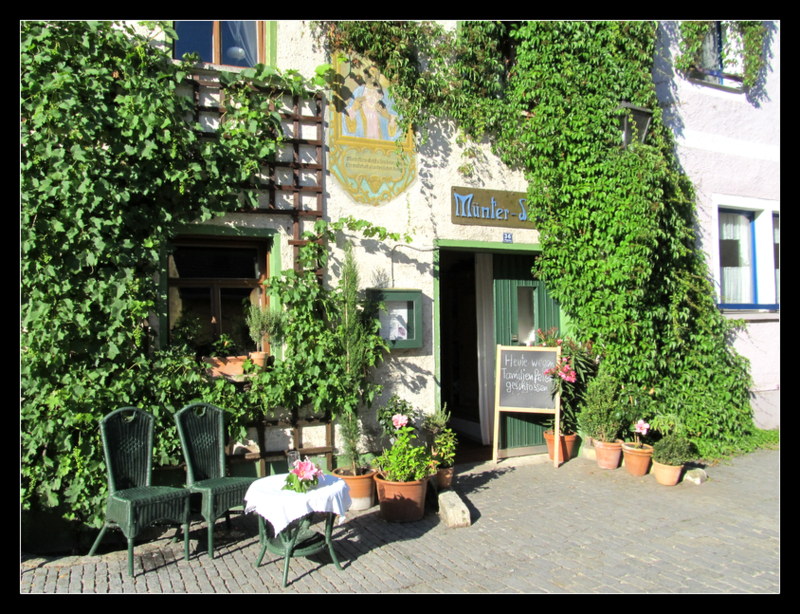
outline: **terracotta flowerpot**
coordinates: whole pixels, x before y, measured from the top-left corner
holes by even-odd
[[[263,369],[266,365],[267,357],[270,355],[266,352],[260,351],[250,352],[249,357],[252,362],[259,367]]]
[[[667,486],[674,486],[680,481],[683,469],[683,465],[674,466],[672,465],[667,465],[653,461],[653,472],[658,483]]]
[[[245,360],[248,358],[245,354],[240,356],[214,357],[204,357],[203,360],[211,366],[207,370],[208,374],[213,377],[234,377],[243,375],[243,367]]]
[[[383,479],[380,473],[376,473],[374,477],[381,514],[384,519],[391,522],[410,522],[420,520],[424,516],[426,495],[428,483],[428,477],[422,480],[406,482],[394,482]]]
[[[449,489],[452,485],[454,474],[454,467],[448,467],[446,468],[438,468],[436,475],[436,484],[439,490]]]
[[[359,511],[369,509],[375,504],[375,485],[374,478],[376,471],[372,469],[361,475],[354,476],[349,474],[349,470],[345,468],[337,468],[333,470],[333,474],[345,481],[348,487],[351,500],[350,510]]]
[[[561,435],[559,439],[561,444],[560,449],[560,462],[564,462],[574,457],[575,451],[577,447],[577,434],[569,434],[567,435]],[[545,431],[543,434],[547,445],[549,459],[554,460],[554,435],[553,431]]]
[[[634,443],[622,443],[622,449],[625,468],[631,475],[639,477],[647,474],[649,470],[654,447],[643,443],[641,448],[636,448]]]
[[[603,469],[616,469],[619,465],[622,453],[622,447],[621,442],[603,442],[593,438],[593,444],[595,451],[597,465]]]

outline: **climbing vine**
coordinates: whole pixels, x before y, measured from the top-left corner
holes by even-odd
[[[731,348],[732,327],[717,310],[705,260],[696,246],[694,192],[675,158],[671,132],[663,123],[652,75],[658,24],[650,22],[465,22],[452,34],[431,25],[412,22],[335,22],[322,25],[331,49],[361,53],[379,64],[393,83],[396,103],[409,125],[417,126],[434,117],[456,119],[463,133],[476,140],[489,134],[495,151],[507,165],[526,172],[530,215],[539,231],[542,253],[534,273],[544,281],[576,327],[578,337],[593,342],[602,352],[607,369],[630,388],[654,390],[655,411],[679,415],[703,455],[711,457],[743,448],[754,430],[750,409],[748,363]],[[620,123],[623,102],[653,110],[652,124],[645,142],[622,145]],[[761,66],[754,60],[758,46],[755,26],[742,25],[748,51],[748,84]],[[387,41],[400,41],[402,52],[397,54]]]
[[[225,408],[234,433],[242,432],[256,405],[224,380],[210,381],[185,347],[155,348],[147,318],[157,312],[161,253],[180,225],[208,219],[255,203],[255,193],[230,188],[247,185],[260,161],[273,154],[280,140],[280,121],[261,85],[292,91],[316,88],[323,83],[262,67],[236,74],[221,73],[227,104],[215,139],[190,122],[195,104],[179,90],[194,62],[175,62],[146,35],[119,23],[63,21],[21,23],[21,204],[20,219],[21,335],[21,503],[23,508],[59,508],[65,518],[97,525],[106,486],[98,419],[118,406],[139,406],[156,416],[154,465],[177,464],[181,459],[172,414],[190,400],[206,400]],[[153,25],[151,31],[175,36],[167,24]]]

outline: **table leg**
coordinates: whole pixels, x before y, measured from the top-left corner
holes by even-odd
[[[329,549],[329,553],[337,569],[342,570],[341,566],[333,546],[332,533],[335,516],[333,513],[327,515],[325,527],[325,540]]]
[[[308,529],[311,522],[311,515],[302,518],[287,527],[271,540],[267,534],[264,518],[259,515],[258,520],[260,551],[255,567],[259,566],[267,549],[277,554],[282,554],[284,559],[283,580],[283,586],[287,587],[290,561],[295,554],[298,540],[302,534],[304,540],[297,556],[307,556],[327,546],[330,555],[337,569],[342,570],[341,566],[333,546],[332,531],[336,515],[332,513],[326,513],[324,536],[316,533],[316,538],[309,543],[309,533]]]

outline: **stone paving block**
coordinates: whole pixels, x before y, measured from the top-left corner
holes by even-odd
[[[460,472],[456,495],[469,503],[471,525],[452,530],[440,515],[431,510],[421,522],[394,525],[381,519],[377,508],[349,514],[334,530],[335,546],[344,570],[337,570],[327,554],[291,560],[288,588],[281,587],[283,562],[269,553],[258,569],[253,567],[259,551],[255,519],[250,515],[235,517],[233,530],[219,522],[216,559],[206,557],[203,525],[193,526],[190,561],[183,560],[182,544],[171,544],[172,533],[136,544],[133,578],[128,578],[125,547],[92,557],[21,557],[20,593],[253,593],[326,594],[362,592],[373,593],[776,593],[780,592],[780,539],[778,469],[779,452],[769,451],[747,455],[713,468],[712,478],[700,485],[682,484],[667,490],[649,478],[633,479],[622,469],[601,473],[589,460],[573,459],[556,470],[550,465],[487,466]]]

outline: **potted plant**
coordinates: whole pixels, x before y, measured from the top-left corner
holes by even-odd
[[[621,442],[618,437],[623,425],[623,416],[619,403],[619,396],[620,386],[616,378],[603,368],[602,362],[597,375],[587,386],[585,398],[577,419],[579,429],[586,435],[592,438],[598,466],[605,469],[616,469],[619,465],[621,454]]]
[[[598,358],[592,347],[591,342],[582,343],[568,338],[559,338],[555,327],[547,331],[537,330],[536,339],[542,346],[560,346],[562,351],[561,360],[551,369],[544,372],[551,377],[553,396],[560,394],[560,418],[559,422],[560,460],[565,461],[573,457],[578,447],[578,435],[577,412],[585,396],[586,386],[597,371]],[[550,460],[554,459],[554,420],[551,420],[549,429],[543,433],[547,446]]]
[[[249,353],[250,360],[261,368],[265,368],[268,355],[266,351],[266,337],[273,343],[280,340],[284,314],[266,309],[257,304],[249,304],[246,313],[246,322],[251,340],[255,343],[257,350]]]
[[[695,450],[691,441],[679,432],[673,432],[665,435],[653,444],[653,472],[658,483],[667,486],[675,486],[680,480],[683,469],[685,463],[691,461],[695,455]]]
[[[246,354],[239,354],[239,349],[236,343],[230,335],[223,333],[213,343],[212,356],[204,357],[203,361],[209,365],[207,372],[211,377],[224,377],[236,381],[242,381],[244,369],[244,364],[248,357]]]
[[[392,444],[374,461],[378,470],[375,479],[382,518],[394,522],[406,522],[420,520],[424,515],[428,478],[435,472],[436,464],[427,446],[416,437],[415,429],[411,426],[408,416],[401,414],[396,414],[391,418],[394,429]]]
[[[439,489],[446,489],[452,486],[454,475],[454,464],[457,442],[457,437],[455,432],[451,428],[445,427],[435,436],[431,445],[431,451],[432,457],[436,465],[436,484]]]
[[[639,419],[636,424],[631,427],[634,433],[634,442],[623,442],[622,449],[625,469],[632,475],[639,477],[645,475],[649,472],[651,459],[653,452],[653,446],[643,443],[643,437],[645,437],[650,429],[650,425],[642,419]]]
[[[362,430],[361,408],[370,407],[381,386],[371,383],[368,376],[370,370],[378,360],[378,355],[385,346],[378,332],[378,323],[374,316],[375,304],[360,302],[358,292],[359,280],[358,269],[352,250],[352,244],[345,245],[345,253],[338,290],[335,294],[337,309],[330,311],[335,336],[340,345],[331,365],[340,374],[335,389],[336,402],[332,412],[339,422],[339,430],[343,443],[343,456],[346,464],[334,470],[334,474],[347,481],[352,502],[351,509],[361,510],[370,508],[374,503],[374,469],[365,462],[367,456],[361,452]]]
[[[432,414],[425,416],[422,423],[422,429],[426,432],[429,442],[430,451],[437,468],[435,479],[435,483],[439,489],[445,489],[451,487],[454,473],[454,465],[457,440],[455,432],[448,426],[450,415],[445,405],[442,409],[438,409]]]

